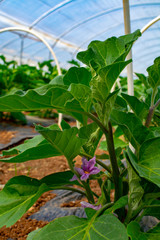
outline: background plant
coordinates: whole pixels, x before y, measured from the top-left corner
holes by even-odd
[[[38,67],[34,66],[30,66],[26,64],[23,64],[19,66],[17,62],[15,61],[7,61],[5,57],[6,56],[1,55],[0,58],[1,61],[0,66],[0,96],[3,96],[7,94],[11,94],[19,90],[23,90],[26,91],[29,89],[33,89],[44,85],[48,83],[54,78],[59,75],[58,74],[57,67],[53,64],[53,60],[50,60],[42,62],[43,63],[38,63]],[[0,112],[0,119],[13,121],[15,122],[19,122],[25,124],[27,123],[25,116],[25,115],[20,112],[17,113],[15,112],[8,113]],[[48,117],[52,116],[52,118],[55,114],[50,110],[44,110],[40,112],[32,113],[42,117]],[[63,75],[66,71],[65,69],[61,69]]]
[[[87,50],[78,54],[77,58],[90,68],[72,67],[65,75],[54,78],[49,84],[26,92],[20,91],[0,98],[0,111],[17,111],[36,110],[52,108],[69,115],[78,120],[82,124],[79,129],[75,127],[72,128],[63,120],[60,127],[55,124],[46,128],[36,124],[35,128],[41,134],[22,144],[7,151],[3,151],[1,161],[12,162],[21,162],[54,156],[65,155],[71,170],[48,175],[40,180],[23,176],[18,176],[11,179],[0,193],[0,226],[10,226],[18,220],[33,204],[43,192],[55,189],[67,189],[84,194],[88,200],[86,211],[87,219],[81,219],[74,216],[70,216],[57,219],[46,226],[29,234],[28,239],[58,239],[62,238],[66,240],[73,239],[79,240],[98,239],[132,239],[158,239],[160,235],[159,224],[145,234],[141,229],[139,223],[144,215],[154,216],[160,219],[159,211],[160,163],[159,159],[160,153],[160,134],[158,118],[159,112],[160,58],[156,58],[153,65],[148,68],[148,76],[145,80],[146,91],[142,100],[134,96],[130,96],[117,89],[112,91],[113,85],[123,70],[132,60],[124,61],[133,44],[140,35],[140,30],[118,38],[112,37],[103,42],[99,41],[94,41],[90,43]],[[96,155],[96,164],[92,165],[96,170],[99,164],[104,170],[93,174],[90,161],[95,156],[95,152],[102,135],[106,138],[105,143],[101,144],[101,148],[107,149],[109,154]],[[87,167],[81,166],[81,170],[76,169],[74,159],[78,154],[89,161]],[[92,178],[96,179],[101,189],[101,197],[97,196],[90,188],[90,182]],[[114,203],[110,198],[110,192],[114,187]],[[110,165],[106,164],[103,160],[110,159]],[[89,117],[93,123],[86,124]],[[91,113],[94,108],[96,113]],[[119,137],[123,134],[123,138]]]

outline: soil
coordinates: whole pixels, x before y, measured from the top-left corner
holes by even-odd
[[[7,131],[5,130],[1,132],[0,137],[0,143],[5,144],[5,143],[9,143],[11,139],[15,136],[16,131]]]
[[[55,157],[37,160],[20,163],[8,163],[0,162],[0,185],[5,184],[8,180],[16,175],[27,175],[27,176],[39,179],[49,174],[61,171],[69,170],[67,160],[62,156],[58,156],[60,157]],[[30,215],[38,211],[46,202],[55,197],[55,194],[51,193],[52,192],[47,192],[42,195],[38,200],[27,212],[23,217],[12,226],[8,228],[4,227],[0,229],[0,240],[6,240],[10,238],[14,240],[25,240],[28,234],[33,231],[46,225],[48,222],[33,220],[29,218]],[[14,137],[14,133],[10,132],[5,134],[1,135],[1,142],[5,143],[6,142],[13,137]],[[65,203],[60,206],[62,207],[71,207],[80,206],[80,201],[78,200],[69,203]],[[96,185],[94,179],[91,184],[91,187],[99,196],[101,192],[98,186]],[[76,165],[79,167],[81,164],[81,158],[77,156],[76,161]],[[71,123],[72,127],[76,123]],[[6,134],[9,136],[7,139]],[[100,155],[100,149],[98,153]]]

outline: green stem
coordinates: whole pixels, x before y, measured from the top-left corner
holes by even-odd
[[[149,208],[160,207],[160,205],[144,205],[143,209],[144,208]]]
[[[158,193],[150,193],[146,194],[144,198],[146,202],[147,199],[153,199],[160,198],[160,192],[156,192]]]
[[[97,211],[96,216],[96,217],[106,210],[107,209],[113,206],[115,204],[113,203],[108,203],[106,204],[101,208]]]
[[[96,122],[99,127],[100,127],[104,134],[108,134],[108,130],[107,129],[99,120],[99,119],[92,114],[90,113],[85,113],[87,116],[95,122]]]
[[[153,89],[151,100],[151,105],[149,109],[149,111],[146,121],[145,126],[148,127],[149,127],[150,124],[153,116],[154,114],[155,109],[157,108],[160,103],[160,98],[154,105],[155,98],[157,91],[157,89]]]
[[[117,201],[122,195],[122,182],[120,177],[120,173],[119,170],[116,156],[115,151],[113,137],[112,126],[110,122],[108,124],[108,134],[105,134],[107,142],[108,149],[110,157],[110,160],[112,168],[112,173],[113,179],[115,186],[115,201]]]
[[[96,159],[96,162],[110,173],[111,173],[111,169],[104,163],[100,160]]]
[[[101,191],[103,191],[106,201],[106,202],[110,202],[110,196],[107,191],[105,185],[106,180],[102,181],[101,177],[100,179],[97,179],[98,182],[101,189]]]
[[[129,207],[126,218],[125,219],[124,223],[126,226],[129,222],[132,216],[132,211],[130,205],[129,206]]]
[[[149,127],[150,124],[153,116],[154,114],[154,107],[151,107],[150,106],[149,111],[146,121],[145,126],[148,127]]]
[[[86,191],[86,195],[87,197],[89,202],[94,204],[96,202],[94,200],[92,191],[88,183],[83,181],[83,183],[82,183]]]
[[[67,109],[67,112],[75,112],[83,114],[81,115],[86,115],[87,116],[95,122],[96,122],[99,127],[100,127],[103,132],[107,134],[108,132],[107,128],[101,123],[97,117],[90,113],[86,112],[84,112],[72,109]],[[64,111],[64,108],[55,108],[58,110],[62,112]]]
[[[157,91],[157,88],[154,88],[152,93],[151,100],[151,108],[154,104],[154,102]]]
[[[99,195],[96,194],[96,193],[92,191],[94,196],[98,199],[99,199]]]

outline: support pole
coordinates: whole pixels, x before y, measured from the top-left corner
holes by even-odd
[[[21,41],[20,54],[20,65],[22,65],[23,54],[24,40],[23,36],[21,36]]]
[[[124,18],[124,22],[125,34],[129,34],[131,33],[130,22],[130,17],[129,4],[129,0],[123,0],[123,8]],[[134,95],[134,91],[133,76],[133,64],[131,63],[127,65],[127,73],[128,89],[128,94],[130,95]],[[130,51],[127,56],[127,60],[132,59],[132,51]]]

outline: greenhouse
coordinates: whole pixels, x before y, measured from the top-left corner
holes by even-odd
[[[160,0],[58,0],[0,0],[0,240],[63,240],[160,240]]]

